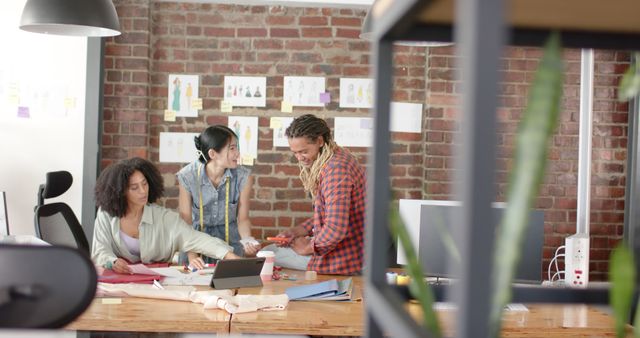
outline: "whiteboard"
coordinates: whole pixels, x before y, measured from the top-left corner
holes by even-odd
[[[5,191],[9,218],[10,233],[15,234],[34,234],[34,215],[38,186],[44,182],[46,171],[67,170],[74,176],[73,187],[59,198],[46,201],[63,201],[69,204],[78,218],[84,226],[94,215],[84,218],[82,210],[92,210],[86,203],[93,204],[93,196],[87,194],[89,190],[85,184],[85,163],[89,162],[94,169],[97,165],[97,105],[99,100],[94,97],[87,99],[87,64],[94,72],[96,63],[87,59],[89,47],[100,49],[100,45],[83,37],[69,37],[31,33],[18,30],[18,26],[25,0],[0,2],[0,43],[5,47],[0,55],[0,162],[0,191]],[[95,168],[93,173],[87,173],[89,181],[95,182]],[[88,134],[96,141],[87,143]],[[85,127],[87,122],[91,123],[90,128]],[[96,107],[88,109],[89,104]],[[92,94],[97,91],[93,87]],[[90,149],[90,155],[85,154]]]

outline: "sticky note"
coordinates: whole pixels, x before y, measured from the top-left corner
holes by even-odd
[[[7,98],[7,102],[11,105],[16,105],[18,104],[20,100],[18,95],[16,94],[9,94]]]
[[[120,304],[122,303],[122,299],[120,298],[102,298],[102,304]]]
[[[172,110],[165,110],[164,113],[164,121],[176,122],[176,112]]]
[[[329,92],[319,93],[319,101],[322,103],[329,103],[330,101],[330,94]]]
[[[220,104],[220,108],[221,112],[232,112],[232,110],[233,106],[232,106],[231,102],[222,100]]]
[[[191,102],[191,106],[193,109],[202,110],[203,108],[203,102],[202,98],[193,98]]]
[[[293,107],[291,103],[287,101],[282,101],[281,104],[281,112],[288,113],[292,113]]]
[[[74,108],[75,106],[75,98],[72,98],[68,97],[64,99],[64,107],[67,108]]]
[[[270,128],[273,129],[277,129],[282,128],[283,124],[281,118],[277,117],[271,117],[270,120]]]
[[[17,112],[17,117],[24,118],[29,118],[30,116],[30,112],[29,107],[23,106],[19,106]]]
[[[249,155],[243,155],[242,158],[242,165],[253,165],[254,159],[254,158]]]

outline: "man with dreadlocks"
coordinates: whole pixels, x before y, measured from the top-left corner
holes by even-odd
[[[313,199],[313,217],[294,227],[277,235],[288,239],[282,246],[288,246],[299,255],[311,256],[306,269],[323,274],[360,274],[363,263],[363,241],[366,179],[364,169],[352,154],[335,143],[332,138],[330,129],[325,121],[311,114],[297,117],[285,131],[290,147],[300,166],[300,178],[306,191]]]

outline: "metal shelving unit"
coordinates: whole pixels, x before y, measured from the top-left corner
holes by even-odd
[[[640,21],[636,18],[640,10],[640,1],[622,0],[612,3],[595,0],[504,0],[463,0],[455,2],[451,0],[377,0],[372,8],[374,47],[374,71],[376,82],[374,141],[370,156],[366,228],[367,282],[367,337],[382,337],[384,332],[390,332],[399,337],[429,337],[411,318],[403,307],[404,301],[394,289],[386,284],[385,275],[389,263],[385,251],[375,249],[389,247],[390,237],[387,223],[390,195],[389,172],[389,112],[392,78],[392,45],[395,40],[434,41],[455,41],[462,59],[461,74],[465,74],[461,110],[463,124],[461,153],[457,162],[459,175],[456,188],[457,199],[463,201],[463,211],[454,234],[461,250],[462,263],[457,274],[460,278],[452,295],[459,310],[456,331],[458,337],[487,337],[491,282],[493,237],[487,230],[473,224],[490,224],[491,210],[490,203],[494,197],[495,132],[497,100],[498,65],[504,45],[541,46],[551,31],[560,31],[563,47],[613,49],[640,49]],[[588,290],[523,291],[522,298],[528,300],[574,302],[602,302],[603,292]],[[633,175],[628,181],[626,202],[640,201],[640,189],[636,186],[639,156],[630,151],[638,148],[637,128],[630,126],[629,172]],[[640,215],[640,209],[634,209],[625,220],[625,232],[639,244],[633,244],[636,257],[640,257]],[[628,122],[637,121],[637,107]]]

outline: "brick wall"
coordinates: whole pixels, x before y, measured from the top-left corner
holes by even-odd
[[[593,146],[592,151],[590,221],[591,240],[590,261],[591,277],[596,280],[606,278],[608,255],[620,238],[623,232],[627,129],[627,105],[618,103],[616,99],[616,88],[621,74],[628,66],[629,55],[625,52],[596,51],[594,77]],[[565,50],[565,81],[560,120],[554,136],[549,145],[547,171],[535,207],[545,212],[545,237],[543,253],[543,269],[546,278],[546,268],[557,247],[564,245],[564,238],[576,231],[579,126],[580,50]],[[425,167],[424,184],[425,199],[450,199],[452,195],[453,169],[454,164],[451,156],[454,137],[459,128],[457,123],[458,113],[457,99],[460,85],[455,76],[455,48],[432,48],[428,54],[427,86],[426,135],[424,158]],[[501,67],[500,106],[498,112],[496,178],[498,184],[496,201],[504,201],[518,123],[525,108],[528,89],[541,55],[541,49],[509,47],[505,51]]]
[[[299,180],[296,161],[286,148],[273,148],[269,117],[287,115],[280,112],[284,75],[323,76],[333,101],[322,108],[296,107],[293,114],[313,113],[327,119],[331,126],[336,116],[368,116],[368,109],[346,109],[338,107],[340,77],[370,77],[370,44],[358,38],[364,14],[364,10],[160,2],[146,0],[115,0],[124,35],[107,40],[105,61],[106,73],[102,166],[129,156],[146,157],[158,164],[165,179],[168,195],[162,202],[168,207],[177,208],[177,185],[175,174],[183,164],[158,163],[159,132],[199,132],[210,124],[226,124],[229,115],[259,116],[259,156],[252,169],[256,179],[251,207],[254,236],[260,238],[277,233],[310,215],[311,201],[305,197]],[[452,142],[456,130],[458,84],[455,78],[455,47],[432,48],[397,46],[394,54],[395,70],[393,96],[396,101],[424,103],[423,134],[392,133],[391,180],[400,198],[451,198]],[[601,278],[605,271],[609,248],[621,237],[626,149],[626,106],[615,102],[615,86],[628,60],[627,53],[597,52],[592,193],[592,267]],[[550,256],[565,236],[575,230],[578,126],[579,51],[567,51],[567,76],[562,118],[550,152],[549,170],[537,206],[545,210],[545,268]],[[503,62],[502,107],[499,112],[498,200],[502,200],[517,122],[526,102],[526,92],[540,54],[538,49],[508,48]],[[167,78],[174,73],[196,74],[200,76],[200,95],[203,99],[203,109],[196,118],[177,117],[176,122],[163,122],[163,112],[167,105]],[[235,108],[232,113],[220,113],[224,75],[267,76],[267,108]],[[365,165],[367,148],[350,148]]]
[[[177,208],[177,183],[174,176],[183,164],[158,163],[159,132],[200,132],[210,124],[227,124],[228,115],[259,116],[259,156],[252,169],[256,179],[251,208],[252,220],[256,238],[272,235],[310,216],[311,202],[305,196],[298,178],[298,166],[287,148],[273,148],[269,117],[287,115],[279,111],[283,93],[283,76],[290,75],[326,77],[326,88],[333,100],[323,108],[294,107],[294,115],[310,112],[326,118],[332,127],[334,116],[368,116],[369,109],[344,109],[338,107],[340,77],[370,77],[370,44],[358,38],[365,12],[361,10],[321,8],[297,8],[277,6],[248,6],[176,3],[135,0],[115,1],[123,29],[123,35],[107,41],[104,131],[102,165],[131,156],[147,157],[158,164],[167,185],[167,198],[162,202],[168,207]],[[392,157],[394,182],[402,197],[421,198],[423,134],[394,133],[395,144]],[[398,47],[395,56],[397,78],[393,95],[397,101],[424,103],[426,49],[419,47]],[[176,122],[163,122],[163,113],[167,105],[167,78],[172,72],[200,75],[200,95],[203,99],[203,108],[197,118],[177,118]],[[267,105],[264,109],[235,107],[232,113],[221,113],[219,109],[223,93],[224,75],[267,76]],[[351,148],[365,165],[367,148]]]
[[[103,167],[115,160],[135,156],[146,158],[148,154],[149,124],[148,112],[149,104],[149,80],[151,72],[150,64],[149,25],[149,1],[126,1],[118,4],[118,13],[123,34],[115,40],[108,39],[105,48],[105,73],[102,148],[102,156],[101,163]]]

